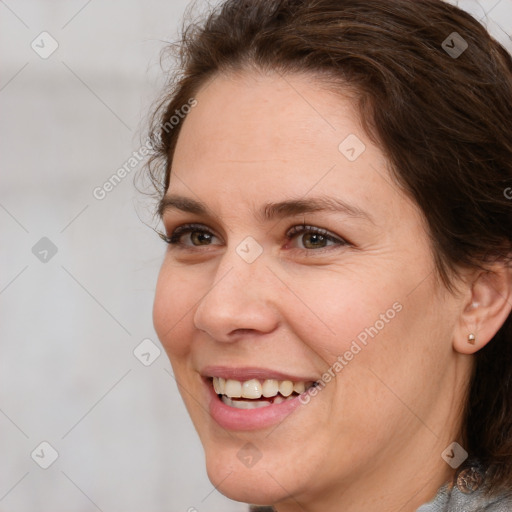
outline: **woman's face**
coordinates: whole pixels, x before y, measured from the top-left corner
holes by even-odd
[[[421,475],[445,473],[448,467],[440,457],[456,428],[462,377],[467,370],[451,347],[459,303],[437,280],[429,241],[419,210],[400,190],[386,168],[386,157],[364,132],[352,102],[324,89],[311,77],[249,74],[217,77],[196,95],[197,104],[184,120],[175,152],[163,220],[169,238],[180,225],[195,224],[191,231],[176,234],[165,256],[158,281],[154,309],[154,326],[167,352],[184,401],[204,447],[209,477],[219,490],[235,500],[256,503],[281,503],[280,511],[321,501],[338,493],[344,500],[366,488],[368,500],[394,500],[394,481],[424,491]],[[236,398],[242,388],[248,396],[289,394],[289,380],[300,393],[302,384],[320,380],[320,387],[289,400]],[[213,390],[211,376],[230,380],[222,390],[233,398],[221,400]]]

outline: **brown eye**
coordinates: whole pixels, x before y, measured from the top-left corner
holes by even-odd
[[[177,227],[170,236],[159,234],[164,241],[171,245],[189,247],[195,247],[213,245],[212,241],[216,236],[203,226],[191,224]],[[191,235],[187,237],[184,235]]]
[[[190,240],[191,238],[193,245],[209,245],[211,241],[213,235],[209,233],[203,231],[199,231],[195,230],[197,231],[192,231],[188,232],[191,234]]]
[[[322,249],[334,245],[343,246],[349,244],[345,240],[330,233],[324,229],[311,226],[301,225],[299,226],[295,226],[286,234],[287,238],[291,240],[294,239],[300,240],[302,247],[297,248],[301,250],[309,250]]]
[[[302,235],[302,242],[306,249],[316,248],[321,248],[326,246],[328,239],[322,235],[315,233],[307,233]]]

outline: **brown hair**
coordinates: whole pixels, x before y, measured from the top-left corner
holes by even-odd
[[[485,263],[496,257],[510,264],[512,243],[512,203],[505,192],[512,184],[512,58],[470,14],[439,0],[227,0],[211,12],[201,24],[187,24],[179,45],[179,72],[173,75],[166,94],[154,113],[151,133],[156,150],[146,169],[161,198],[168,186],[173,156],[181,125],[169,125],[170,118],[196,95],[201,86],[216,74],[249,68],[287,73],[308,73],[321,79],[329,78],[331,87],[354,91],[367,135],[382,148],[399,183],[418,205],[428,224],[438,274],[449,289],[453,289],[453,278],[459,268],[486,268]],[[477,353],[465,408],[462,437],[466,450],[489,470],[489,493],[507,488],[512,480],[512,319],[510,315],[493,340]],[[464,40],[468,47],[458,56],[447,52],[452,47]]]

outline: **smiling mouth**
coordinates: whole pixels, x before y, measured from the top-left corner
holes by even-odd
[[[253,379],[245,381],[240,381],[232,379],[226,379],[219,377],[210,377],[209,381],[215,392],[224,404],[237,409],[254,409],[278,404],[295,398],[317,384],[312,381],[301,381],[295,382],[288,380],[265,379],[267,380]]]

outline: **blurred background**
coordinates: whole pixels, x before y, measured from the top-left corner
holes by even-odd
[[[153,201],[136,190],[132,181],[141,166],[139,150],[146,140],[147,115],[164,82],[158,54],[167,42],[175,39],[189,1],[69,0],[0,0],[0,287],[0,512],[243,512],[248,506],[224,498],[207,479],[201,445],[179,396],[170,365],[152,326],[153,293],[165,245],[146,224],[152,222]],[[512,51],[512,0],[462,0],[456,3],[476,16],[502,44]],[[107,183],[115,173],[115,185]]]

